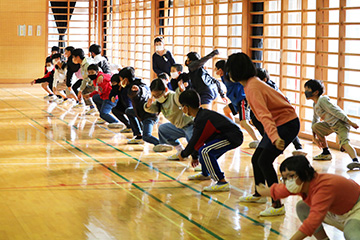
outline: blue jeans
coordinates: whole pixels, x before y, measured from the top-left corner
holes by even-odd
[[[159,139],[155,138],[157,137],[152,136],[153,127],[157,122],[157,120],[153,119],[146,119],[140,122],[136,116],[135,111],[133,108],[134,107],[130,107],[125,110],[125,114],[126,114],[130,122],[130,125],[132,129],[134,136],[138,136],[142,135],[144,141],[152,144],[157,145],[159,144]]]
[[[199,149],[199,159],[201,166],[202,170],[202,174],[205,176],[209,176],[210,173],[211,178],[218,182],[219,181],[223,179],[224,179],[224,174],[221,170],[217,161],[220,156],[221,156],[228,151],[235,148],[228,140],[222,140],[216,139],[207,143]]]
[[[154,119],[146,119],[142,121],[143,129],[143,139],[144,141],[152,144],[157,145],[159,144],[159,139],[153,136],[152,137],[153,126],[158,122]]]
[[[181,129],[182,128],[177,128],[176,126],[169,122],[160,125],[158,131],[160,142],[160,144],[169,144],[173,146],[176,146],[180,144],[179,138],[185,137],[188,142],[191,138],[193,133],[193,125],[190,125]]]
[[[125,114],[126,114],[129,120],[132,131],[134,136],[138,136],[142,134],[141,131],[141,125],[137,117],[136,116],[135,112],[133,108],[134,107],[130,107],[125,110]]]
[[[95,104],[96,104],[97,108],[100,113],[100,117],[109,123],[116,123],[118,122],[110,113],[113,107],[115,107],[117,103],[117,99],[115,103],[114,103],[109,100],[105,100],[101,99],[99,94],[97,94],[92,97]]]

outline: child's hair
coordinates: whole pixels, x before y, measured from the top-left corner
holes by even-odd
[[[314,177],[316,172],[312,166],[310,164],[306,157],[302,155],[297,155],[299,156],[292,156],[287,158],[281,163],[280,168],[280,172],[283,172],[287,170],[290,171],[295,171],[301,181],[311,181]]]
[[[51,60],[58,58],[61,58],[61,54],[59,53],[55,53],[57,54],[53,54],[51,57]]]
[[[184,106],[188,106],[194,109],[198,109],[200,106],[200,97],[198,93],[194,90],[190,89],[185,91],[180,94],[179,99],[180,104]]]
[[[173,67],[177,70],[175,71],[182,72],[183,70],[183,66],[180,64],[175,64],[171,66]]]
[[[159,78],[163,80],[168,81],[170,78],[168,74],[166,73],[161,73],[158,75],[158,79]]]
[[[225,73],[225,69],[226,61],[224,60],[220,60],[215,63],[215,67],[220,70],[220,69],[224,71]]]
[[[124,67],[124,68],[120,70],[119,74],[119,78],[120,77],[124,79],[126,78],[130,81],[128,82],[131,82],[135,80],[135,69],[133,67],[127,66],[129,67]]]
[[[319,80],[311,79],[306,82],[304,86],[310,88],[312,92],[319,91],[319,92],[318,96],[322,95],[324,92],[324,87],[323,82]]]
[[[51,63],[52,65],[52,59],[49,57],[46,58],[46,63]]]
[[[257,73],[256,76],[262,80],[264,80],[266,78],[268,80],[270,80],[270,76],[268,72],[265,68],[258,68],[256,69]]]
[[[166,87],[165,83],[164,83],[163,79],[159,78],[157,78],[153,80],[150,85],[150,90],[153,91],[165,91]]]
[[[60,52],[60,48],[58,46],[54,46],[51,48],[51,52],[56,51],[56,52]]]
[[[190,61],[200,60],[200,55],[196,52],[190,52],[187,54],[187,58],[188,57]]]
[[[118,85],[120,82],[120,78],[118,73],[116,74],[114,74],[111,78],[111,82],[116,82]]]
[[[235,53],[231,55],[230,55],[227,61],[225,68],[226,72],[229,73],[229,77],[235,81],[237,82],[242,80],[246,80],[252,77],[256,76],[256,70],[255,66],[249,56],[244,53]]]
[[[73,52],[75,48],[73,46],[69,46],[65,48],[66,51],[70,51],[72,53]]]
[[[76,48],[78,49],[74,49],[72,53],[72,55],[76,57],[79,56],[82,61],[85,57],[85,54],[83,50],[80,48]]]
[[[165,39],[161,36],[157,37],[154,39],[154,44],[156,44],[158,42],[164,43],[163,39],[164,40]]]
[[[95,54],[96,55],[100,54],[101,52],[101,46],[96,44],[92,44],[89,48],[89,52],[91,52]]]
[[[90,64],[92,65],[89,65],[87,69],[88,71],[91,70],[95,70],[97,73],[99,70],[99,69],[98,65],[94,64]]]

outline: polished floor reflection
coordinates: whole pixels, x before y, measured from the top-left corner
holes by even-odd
[[[231,192],[225,193],[201,193],[202,187],[209,185],[211,181],[198,182],[188,181],[187,176],[195,172],[191,169],[186,169],[188,162],[167,161],[166,156],[173,153],[153,153],[151,145],[127,145],[126,141],[132,134],[120,134],[118,130],[109,129],[104,125],[96,125],[97,116],[85,116],[81,109],[74,109],[69,105],[57,105],[43,100],[44,93],[39,86],[9,85],[0,85],[0,126],[1,130],[0,181],[0,239],[240,239],[247,240],[270,239],[288,239],[301,224],[296,216],[294,207],[299,198],[295,196],[284,201],[287,212],[285,216],[268,218],[262,218],[257,215],[267,205],[249,204],[238,204],[237,199],[245,194],[251,193],[254,187],[252,174],[251,157],[254,150],[247,147],[250,139],[247,134],[244,144],[239,148],[228,153],[219,160],[221,166],[232,186]],[[334,150],[334,159],[329,162],[313,162],[314,167],[320,172],[337,173],[360,182],[360,175],[357,171],[348,172],[346,168],[349,159],[346,154]],[[320,152],[310,141],[301,140],[310,158]],[[342,233],[331,227],[325,227],[331,239],[343,239]],[[283,159],[291,154],[294,146],[290,146],[275,164],[276,168]]]

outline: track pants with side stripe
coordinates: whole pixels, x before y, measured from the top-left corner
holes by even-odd
[[[203,146],[199,149],[199,160],[201,164],[202,170],[202,174],[205,176],[209,176],[216,181],[220,181],[220,180],[224,179],[224,174],[221,170],[217,161],[219,157],[220,157],[225,153],[230,150],[235,148],[238,147],[233,145],[227,140],[220,140],[216,139],[212,141],[211,141]]]

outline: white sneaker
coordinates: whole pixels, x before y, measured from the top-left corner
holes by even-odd
[[[134,138],[128,141],[127,143],[130,144],[143,144],[144,143],[143,139],[136,139],[134,136]]]
[[[86,106],[82,103],[80,102],[78,103],[77,104],[72,107],[74,108],[81,108]]]
[[[249,148],[257,148],[258,144],[259,144],[259,140],[255,140],[249,143]]]
[[[201,173],[199,173],[192,175],[188,176],[188,180],[210,180],[211,178],[209,174],[209,176],[205,176]]]
[[[121,130],[120,133],[131,133],[132,131],[132,129],[130,128],[125,128]]]
[[[302,155],[305,156],[308,154],[302,149],[297,149],[299,150],[294,150],[292,153],[293,157],[294,156]]]
[[[97,124],[104,124],[106,121],[103,119],[101,118],[97,120],[96,123]]]
[[[330,154],[320,154],[318,155],[313,157],[313,160],[330,160],[332,159],[332,155]]]
[[[61,104],[65,101],[61,98],[58,98],[54,101],[58,104]]]
[[[202,171],[201,164],[200,164],[194,168],[194,171],[197,172],[201,172]]]
[[[122,127],[122,124],[117,122],[115,123],[110,123],[108,124],[108,128],[113,128],[117,129]]]
[[[270,207],[266,209],[265,210],[260,212],[260,216],[266,217],[277,216],[284,215],[285,213],[285,207],[283,206],[279,208]]]
[[[360,163],[358,162],[352,162],[348,164],[347,167],[349,170],[354,170],[352,169],[356,168],[360,169]]]
[[[178,154],[180,154],[180,152],[178,152],[174,154],[168,157],[167,156],[167,160],[179,160]]]
[[[170,151],[174,148],[170,145],[164,144],[159,144],[153,147],[153,149],[154,152],[165,152]]]
[[[90,108],[90,110],[89,110],[84,114],[86,115],[90,115],[96,112],[97,110],[95,108],[94,106],[94,108]]]
[[[246,196],[239,197],[239,202],[254,203],[266,203],[267,201],[266,197],[261,197],[250,195]]]
[[[220,184],[216,183],[218,184],[208,186],[203,188],[203,192],[221,192],[230,191],[230,184],[228,183],[224,184]]]
[[[54,96],[49,96],[48,100],[51,101],[56,101],[57,100],[57,96],[53,95]]]

